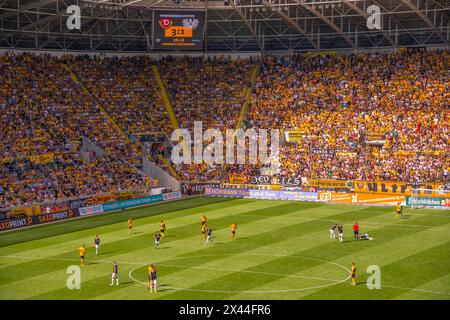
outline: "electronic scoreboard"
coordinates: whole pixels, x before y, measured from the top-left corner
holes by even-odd
[[[203,43],[205,23],[205,11],[183,11],[155,10],[153,20],[153,50],[203,50]]]

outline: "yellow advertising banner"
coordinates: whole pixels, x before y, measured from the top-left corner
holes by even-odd
[[[413,185],[402,182],[388,181],[374,181],[354,180],[354,191],[357,193],[366,193],[381,194],[404,195],[410,195],[412,189],[423,189],[438,190],[439,188],[443,189],[443,183],[429,183],[417,184]],[[428,195],[432,195],[434,193],[427,193]]]
[[[337,51],[312,51],[308,52],[303,52],[302,54],[306,56],[310,56],[312,57],[322,55],[336,55],[337,53]]]
[[[357,155],[357,153],[355,152],[337,152],[336,154],[337,156],[346,157],[356,157]]]
[[[222,186],[221,187],[227,188],[242,189],[250,189],[269,190],[281,190],[281,186],[280,185],[260,184],[259,185],[255,184],[242,184],[228,183],[224,183],[220,185]]]
[[[373,194],[355,193],[352,203],[358,204],[377,205],[396,205],[398,202],[403,203],[406,201],[406,195],[391,195]]]
[[[31,207],[26,207],[25,210],[25,214],[28,216],[38,215],[42,213],[41,210],[41,206],[33,206]]]
[[[370,132],[366,134],[366,139],[369,141],[373,141],[384,140],[384,135],[383,133],[375,132]]]
[[[53,161],[54,157],[54,154],[50,153],[48,154],[38,155],[29,157],[30,162],[40,164],[46,164]]]
[[[417,154],[417,152],[407,151],[400,151],[402,150],[394,152],[394,155],[399,156],[416,156]],[[436,156],[440,156],[443,154],[439,151],[425,150],[421,151],[420,150],[420,154],[427,155]]]
[[[295,142],[300,140],[306,133],[306,131],[300,130],[289,130],[287,131],[288,135],[288,140],[291,141],[295,141]]]
[[[240,174],[231,174],[227,177],[229,177],[229,182],[232,184],[243,184],[247,183],[247,176]]]
[[[337,203],[342,203],[366,205],[395,205],[399,202],[404,203],[406,200],[406,195],[391,195],[360,193],[349,193],[327,192],[319,192],[319,201]]]
[[[398,151],[393,153],[395,154],[393,155],[400,156],[412,156],[416,154],[408,151]]]
[[[307,184],[308,182],[308,186],[311,186],[325,188],[345,188],[349,189],[351,184],[351,181],[344,180],[324,179],[308,179]]]
[[[1,161],[3,163],[8,163],[13,161],[14,159],[11,157],[4,157],[6,158],[2,158]]]
[[[356,193],[349,193],[329,192],[319,192],[319,201],[329,202],[346,203],[352,203],[353,198],[355,194]]]
[[[429,151],[423,150],[425,151],[421,151],[420,153],[426,155],[440,156],[442,153],[439,151]]]

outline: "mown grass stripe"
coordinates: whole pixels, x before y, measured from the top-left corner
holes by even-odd
[[[350,265],[352,261],[356,261],[358,269],[358,280],[365,279],[370,275],[364,274],[368,265],[379,265],[382,271],[382,281],[390,285],[395,285],[395,279],[385,278],[385,264],[406,258],[412,254],[420,255],[420,251],[425,251],[437,244],[439,245],[442,241],[447,242],[449,240],[438,236],[431,230],[424,230],[412,233],[407,231],[403,232],[403,236],[393,235],[387,229],[382,229],[377,232],[380,236],[377,240],[363,242],[368,245],[364,255],[360,255],[356,251],[333,260],[338,263]],[[323,290],[309,295],[303,295],[302,298],[311,299],[317,299],[321,297],[326,297],[335,296],[335,294]],[[426,238],[427,241],[422,242],[409,251],[406,251],[402,243],[414,241],[419,238]],[[407,273],[394,273],[390,272],[387,274],[393,274],[402,280]],[[370,291],[371,296],[377,295],[378,290]],[[377,297],[380,298],[386,298],[386,295]],[[377,242],[381,243],[381,245],[373,245]],[[362,289],[368,289],[363,284]],[[396,290],[397,294],[402,293]],[[410,272],[408,276],[413,276]],[[359,290],[362,287],[357,286]],[[350,298],[347,296],[341,298]]]
[[[218,198],[196,197],[197,198],[184,199],[163,203],[154,204],[144,208],[139,208],[96,215],[83,217],[78,219],[62,221],[50,224],[40,225],[26,229],[19,229],[6,232],[0,233],[0,247],[10,246],[14,244],[37,240],[58,235],[66,235],[69,233],[115,223],[122,221],[122,217],[124,212],[130,217],[134,219],[146,218],[150,215],[158,215],[183,210],[201,207],[233,200],[224,198]]]
[[[297,256],[318,257],[334,261],[333,256],[337,250],[328,244],[317,246],[292,254],[292,256]],[[283,257],[284,258],[275,259],[269,263],[256,266],[257,269],[262,270],[280,269],[286,271],[286,274],[292,274],[296,268],[284,268],[289,262],[289,258]],[[237,279],[239,275],[235,273],[234,274],[215,279],[214,282],[219,284],[226,283],[236,283]],[[224,299],[229,298],[233,294],[219,293],[214,295],[216,299]],[[247,282],[245,288],[247,290],[254,289],[259,286],[254,282]],[[358,247],[352,246],[352,255],[368,248],[361,246]],[[412,232],[404,232],[402,233],[398,233],[394,236],[398,238],[407,236]],[[370,242],[372,246],[383,246],[383,242],[374,242]],[[208,285],[208,283],[198,285],[190,289],[201,289],[204,285]],[[275,279],[269,279],[263,284],[266,285],[270,282],[277,280]],[[419,233],[424,230],[418,230],[413,232]],[[175,293],[174,299],[179,293]],[[311,264],[311,268],[315,266],[314,264]],[[342,254],[342,250],[338,251]],[[253,269],[245,269],[250,271]],[[348,262],[349,267],[351,262]],[[355,243],[361,243],[360,241]],[[392,242],[392,237],[390,239]]]
[[[135,261],[145,261],[150,253],[149,261],[155,261],[166,267],[160,268],[160,281],[169,280],[179,282],[188,287],[204,286],[204,282],[214,285],[216,281],[226,288],[228,284],[220,281],[224,276],[232,280],[240,291],[245,287],[258,290],[285,285],[292,287],[296,282],[289,282],[290,277],[273,275],[273,281],[259,283],[260,279],[271,276],[262,274],[251,274],[267,265],[269,274],[271,268],[293,276],[297,274],[309,276],[326,272],[338,274],[324,264],[308,265],[303,264],[297,271],[292,257],[299,252],[308,252],[314,257],[326,256],[326,260],[335,261],[344,265],[351,263],[353,253],[362,257],[361,265],[374,254],[388,265],[394,262],[384,254],[395,244],[407,239],[428,236],[427,240],[419,246],[408,244],[397,248],[397,258],[402,259],[415,254],[429,246],[434,246],[440,255],[448,258],[448,250],[438,244],[449,242],[449,234],[435,231],[442,229],[447,230],[446,219],[433,219],[424,211],[405,220],[394,221],[391,208],[349,207],[321,205],[311,207],[309,203],[294,203],[296,210],[283,209],[278,216],[278,206],[291,203],[278,201],[271,209],[269,205],[275,201],[235,200],[221,204],[213,204],[210,220],[219,223],[215,234],[220,244],[204,250],[199,233],[199,221],[184,229],[179,225],[187,212],[197,213],[195,208],[178,211],[174,216],[170,211],[163,218],[170,217],[175,228],[169,230],[169,236],[163,244],[168,249],[152,250],[151,231],[148,238],[141,238],[145,233],[124,240],[138,239],[137,243],[123,240],[115,241],[119,236],[119,224],[101,226],[86,233],[81,231],[8,247],[0,249],[0,255],[5,252],[21,254],[38,243],[50,253],[55,247],[54,241],[57,237],[70,260],[55,263],[61,268],[56,270],[49,267],[49,272],[33,276],[28,283],[35,285],[39,283],[39,279],[50,279],[53,273],[61,271],[77,256],[76,252],[65,251],[64,241],[77,241],[86,234],[86,240],[93,231],[107,231],[114,241],[104,246],[103,250],[112,250],[100,259],[121,259]],[[109,297],[113,298],[172,299],[176,296],[182,298],[219,298],[219,294],[209,294],[166,291],[150,296],[144,286],[127,280],[125,274],[136,265],[120,265],[122,286],[110,288],[110,266],[107,262],[85,267],[86,276],[83,288],[80,292],[69,292],[59,280],[34,292],[27,287],[21,295],[19,287],[26,285],[27,278],[5,284],[3,292],[12,292],[13,297],[47,299],[56,298],[93,299]],[[319,296],[350,298],[358,297],[369,298],[374,297],[358,285],[355,289],[346,283],[327,291],[318,289],[314,291],[284,294],[247,294],[225,293],[228,298],[302,298],[315,299]],[[331,220],[338,222],[346,221],[346,239],[350,236],[350,221],[359,221],[363,231],[369,231],[376,241],[339,243],[328,239],[328,230]],[[231,253],[254,254],[265,253],[291,254],[291,258],[269,257],[262,259],[246,255],[242,264],[239,260],[225,258]],[[238,241],[230,242],[227,215],[237,210],[237,215],[231,218],[239,217]],[[179,265],[224,269],[228,261],[231,270],[208,271],[207,277],[192,278],[196,274],[195,269],[185,269]],[[11,273],[3,274],[3,268],[9,268],[10,260],[0,258],[0,293],[3,285],[1,280],[10,278]],[[158,216],[139,219],[145,224],[136,228],[143,231],[157,224]],[[394,299],[406,293],[404,289],[392,288],[380,296]],[[262,204],[262,208],[252,215],[245,216],[243,201],[250,206]],[[199,254],[213,254],[226,255],[218,258],[195,259]],[[420,283],[412,278],[412,283],[419,286],[436,281],[428,278]],[[425,297],[422,293],[410,291],[410,297]],[[301,285],[320,281],[305,278]],[[29,268],[37,266],[37,261],[30,261]],[[241,286],[242,280],[253,284]],[[444,272],[437,277],[446,279]],[[232,268],[238,268],[241,272],[233,272]],[[347,250],[358,245],[358,250]],[[60,253],[49,257],[62,255],[59,250],[53,250]],[[184,279],[190,275],[192,279]],[[171,266],[169,262],[178,265]]]
[[[0,248],[0,254],[5,255],[21,250],[22,254],[34,256],[55,256],[55,253],[61,254],[66,253],[74,254],[79,246],[84,243],[88,246],[88,254],[91,254],[93,237],[97,234],[101,234],[102,242],[108,245],[118,244],[119,240],[129,241],[130,237],[127,230],[126,223],[128,216],[124,215],[122,218],[123,222],[110,225],[100,226],[96,229],[81,230],[76,233],[76,237],[69,234],[63,236],[59,235],[54,237],[38,240],[38,244],[33,242],[33,249],[26,250],[23,245],[18,249],[16,245]],[[177,213],[180,217],[174,218],[172,214],[168,214],[163,217],[167,222],[169,218],[169,234],[182,234],[191,227],[196,225],[200,225],[198,211],[187,212],[185,210]],[[239,213],[241,212],[254,211],[253,207],[256,206],[257,210],[263,209],[267,209],[267,204],[262,208],[262,204],[254,203],[248,204],[237,202],[231,204],[226,210],[221,209],[216,206],[213,207],[209,206],[206,210],[202,212],[216,216],[219,211],[221,216],[229,215],[228,210],[234,210]],[[135,222],[134,231],[134,235],[139,234],[145,237],[144,232],[149,239],[153,236],[152,232],[159,230],[159,217],[150,216],[146,218],[142,218]],[[170,220],[175,221],[174,225],[178,227],[173,228],[173,225]],[[278,203],[271,203],[268,205],[281,205]],[[76,239],[67,242],[67,238]],[[179,225],[179,222],[185,220],[187,221]],[[72,245],[70,250],[65,249]]]
[[[119,248],[133,248],[134,250],[129,251],[129,255],[138,250],[145,251],[152,247],[152,241],[147,234],[144,234],[130,238],[118,241],[109,244],[103,247],[104,250],[113,252]],[[3,283],[7,283],[15,281],[22,278],[25,273],[23,272],[29,268],[29,262],[25,262],[11,266],[2,267],[2,273],[7,273],[12,275],[2,280]],[[38,260],[35,262],[36,267],[26,273],[27,277],[31,277],[44,272],[41,270],[46,270],[46,272],[52,272],[56,267],[61,269],[67,267],[67,264],[55,263],[50,260]],[[278,214],[291,212],[298,209],[293,203],[286,203],[278,206],[277,209]],[[198,223],[194,223],[190,225],[190,229],[183,232],[183,230],[186,226],[173,231],[175,233],[185,235],[181,237],[176,237],[183,239],[191,236]],[[52,257],[57,261],[60,259],[69,259],[75,257],[77,252],[66,252]],[[214,219],[216,224],[220,219],[227,221],[224,225],[228,226],[232,221],[229,216]],[[170,241],[166,241],[165,245],[170,245]],[[195,254],[203,251],[201,250],[197,250]],[[266,208],[253,211],[257,212]],[[265,217],[261,215],[261,219],[265,219]],[[309,206],[302,208],[306,210]],[[114,257],[120,259],[119,255]],[[251,219],[253,223],[256,219]],[[14,272],[18,270],[18,274]]]
[[[294,204],[296,203],[285,203],[278,206],[277,205],[277,210],[278,214],[286,213],[291,212],[294,210],[298,210],[299,208]],[[192,255],[196,255],[200,254],[204,251],[202,245],[200,249],[189,253]],[[166,263],[172,263],[170,262],[179,258],[174,256],[173,260],[169,259],[170,260],[163,260],[165,264]],[[319,205],[317,204],[315,205],[310,205],[299,209],[304,210],[305,210],[309,207],[316,207]],[[56,258],[68,258],[63,255],[55,257]],[[230,222],[235,220],[230,220],[224,225],[228,226]],[[136,245],[136,240],[137,239],[133,238],[134,246]],[[230,219],[230,217],[225,217],[225,219]],[[145,246],[141,249],[147,249]],[[28,263],[24,263],[24,265],[28,265]],[[261,219],[266,219],[263,217],[261,217]],[[215,219],[216,223],[218,219]],[[169,242],[167,242],[167,245],[169,245]],[[259,210],[263,210],[265,209],[261,209]],[[189,233],[190,235],[193,233]],[[197,223],[198,224],[193,224],[195,225],[199,224]]]

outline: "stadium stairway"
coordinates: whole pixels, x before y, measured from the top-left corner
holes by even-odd
[[[156,81],[160,89],[161,95],[165,104],[165,106],[174,129],[179,129],[179,124],[174,112],[173,108],[161,77],[158,67],[156,65],[152,65],[151,68],[153,72]]]
[[[180,176],[178,174],[172,166],[170,162],[171,161],[169,161],[161,155],[159,155],[160,160],[163,162],[172,175],[174,177],[179,180],[180,180]]]
[[[249,101],[250,99],[250,95],[255,83],[256,79],[259,74],[259,65],[255,65],[252,72],[250,80],[250,82],[247,86],[245,90],[244,97],[244,102],[241,108],[241,109],[236,127],[236,129],[242,128],[243,126],[244,119],[248,112]]]
[[[260,67],[259,65],[255,65],[252,71],[249,83],[247,83],[244,93],[244,101],[242,105],[241,109],[236,126],[236,129],[239,129],[243,127],[244,119],[248,112],[249,101],[250,99],[250,95],[254,87],[254,85],[258,75],[259,75]],[[222,166],[222,175],[225,176],[227,171],[226,170],[227,167],[225,163]]]
[[[101,112],[111,125],[123,135],[127,142],[128,143],[132,142],[131,141],[130,139],[114,120],[101,105],[100,102],[98,105]],[[83,83],[67,64],[63,64],[63,66],[70,75],[72,79],[75,83],[80,84],[84,92],[85,92],[91,95],[98,101],[100,100],[89,90],[86,87]]]
[[[179,123],[177,119],[170,100],[166,89],[158,68],[157,65],[152,65],[151,68],[154,75],[156,81],[160,89],[161,95],[163,99],[164,103],[172,125],[174,129],[179,129]],[[161,155],[159,155],[160,160],[163,162],[166,168],[176,179],[180,180],[180,177],[173,167],[169,160],[168,160]]]

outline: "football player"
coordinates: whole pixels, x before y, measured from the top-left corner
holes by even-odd
[[[118,265],[116,261],[113,261],[112,278],[111,286],[115,285],[114,284],[114,280],[116,280],[116,285],[119,285],[118,269]]]
[[[153,292],[153,287],[155,294],[157,291],[157,282],[156,267],[155,269],[154,265],[150,265],[147,270],[148,270],[148,290],[149,288],[150,292]]]
[[[341,242],[342,244],[343,240],[343,226],[341,223],[338,227],[338,236],[339,242]]]
[[[212,238],[212,230],[209,226],[206,231],[207,237],[205,244],[205,248],[208,244],[209,243],[213,243]]]
[[[79,264],[84,265],[85,255],[86,248],[84,244],[77,250],[79,250],[79,254],[81,262],[81,263]]]
[[[95,239],[94,240],[94,244],[96,252],[96,255],[100,254],[99,253],[100,244],[100,240],[99,235],[96,235]]]
[[[337,224],[333,224],[330,229],[330,237],[331,239],[335,239],[335,230],[337,226]]]
[[[237,227],[237,225],[238,224],[235,223],[231,224],[230,228],[231,230],[231,240],[235,240],[236,231]]]
[[[155,247],[157,248],[161,247],[160,246],[161,235],[160,232],[156,232],[155,236],[154,234],[155,242]]]
[[[128,227],[129,234],[133,233],[132,232],[133,222],[131,218],[129,218],[127,223]]]
[[[400,202],[398,202],[396,206],[396,217],[397,219],[401,218],[402,212],[402,207]]]
[[[351,275],[352,280],[351,284],[354,285],[356,285],[356,279],[355,281],[356,275],[356,267],[355,262],[352,262]]]
[[[163,220],[161,220],[160,227],[160,233],[163,239],[165,236],[165,232],[167,228],[166,229],[166,225]]]

